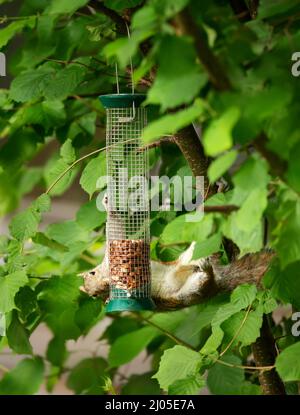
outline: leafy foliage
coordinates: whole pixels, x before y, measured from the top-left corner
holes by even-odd
[[[297,19],[300,9],[298,1],[260,1],[256,19],[243,23],[234,15],[229,2],[178,0],[106,0],[102,2],[110,13],[103,13],[89,0],[64,0],[38,1],[24,0],[17,16],[9,16],[0,30],[0,50],[9,56],[8,69],[11,80],[9,88],[0,88],[0,216],[9,222],[8,231],[0,237],[0,319],[6,323],[6,333],[0,339],[0,353],[5,346],[23,357],[9,372],[1,373],[0,394],[36,394],[44,382],[50,393],[55,393],[55,385],[67,371],[67,385],[75,394],[197,394],[205,387],[213,394],[261,394],[257,373],[253,366],[251,346],[259,336],[264,316],[269,315],[279,354],[275,362],[276,370],[287,386],[300,380],[299,343],[290,333],[292,323],[288,318],[275,325],[270,315],[282,303],[291,305],[296,311],[300,306],[300,175],[299,80],[290,73],[292,48],[300,42],[300,33]],[[192,150],[188,161],[174,144],[165,143],[150,150],[150,169],[160,176],[191,176],[191,163],[201,158],[201,169],[209,160],[208,175],[210,186],[205,206],[219,208],[196,221],[194,213],[176,209],[176,192],[170,192],[171,211],[151,212],[152,260],[174,261],[195,240],[194,260],[218,253],[222,264],[229,265],[228,240],[237,246],[240,257],[260,251],[266,245],[274,250],[276,257],[260,288],[250,284],[242,284],[230,294],[215,296],[199,305],[167,313],[116,315],[108,324],[99,341],[108,344],[108,353],[88,355],[74,365],[70,345],[89,333],[104,316],[103,301],[80,292],[81,278],[77,275],[99,263],[103,255],[106,213],[98,210],[106,186],[105,129],[105,111],[98,99],[98,95],[112,93],[116,88],[114,63],[118,63],[120,91],[126,92],[131,81],[130,58],[133,62],[135,90],[148,96],[149,122],[143,133],[144,144],[175,135],[187,127],[199,137],[204,155]],[[72,193],[76,186],[82,193],[82,205],[75,214],[55,224],[50,216],[51,200]],[[119,368],[139,357],[141,353],[146,354],[150,367],[144,373],[119,380]],[[37,356],[30,337],[41,324],[46,324],[52,335],[44,355]],[[219,187],[219,179],[225,179],[229,190],[215,194],[215,184]],[[230,87],[215,88],[223,76],[227,76]],[[186,28],[182,19],[187,9],[193,25]],[[124,17],[130,20],[130,38],[127,33]],[[223,72],[215,74],[218,61]],[[23,48],[14,48],[19,38]]]

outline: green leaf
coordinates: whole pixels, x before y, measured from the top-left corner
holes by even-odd
[[[87,203],[82,205],[77,213],[76,218],[76,222],[83,228],[89,231],[99,227],[104,224],[104,223],[106,219],[106,212],[99,211],[97,208],[96,200],[94,199]]]
[[[102,153],[97,157],[92,159],[86,166],[81,176],[80,180],[80,184],[83,189],[88,193],[91,198],[97,189],[97,183],[100,178],[106,175],[105,155]]]
[[[82,66],[76,65],[71,65],[63,69],[57,71],[50,77],[46,81],[43,87],[43,94],[47,100],[62,100],[72,93],[75,89],[83,80],[85,73],[85,71]]]
[[[279,355],[276,360],[276,369],[283,381],[287,382],[292,381],[300,381],[300,361],[299,357],[300,353],[300,342],[297,343],[288,347],[282,351]]]
[[[80,294],[79,288],[82,282],[80,278],[76,275],[66,275],[63,277],[54,277],[42,282],[39,286],[38,302],[42,312],[45,316],[44,320],[55,335],[63,339],[77,339],[80,335],[80,330],[75,321],[76,312],[78,308],[78,298]]]
[[[14,100],[18,102],[24,102],[39,98],[43,95],[44,86],[51,75],[52,71],[50,68],[38,68],[33,71],[31,70],[23,72],[19,75],[12,81],[10,89],[10,97]]]
[[[232,347],[237,344],[241,343],[242,346],[247,346],[253,344],[260,335],[260,329],[262,325],[262,313],[256,310],[251,312],[246,316],[246,311],[241,311],[235,314],[228,319],[222,324],[222,328],[225,333],[225,337],[224,344],[229,344],[234,338],[234,342],[232,343]]]
[[[11,222],[9,226],[10,230],[12,236],[21,242],[23,242],[35,235],[38,229],[38,226],[41,218],[40,214],[36,211],[30,208],[29,208],[21,212],[14,217]]]
[[[69,246],[73,244],[78,241],[88,241],[88,235],[87,231],[80,226],[77,222],[71,220],[67,221],[53,224],[48,227],[46,233],[47,236],[65,246]]]
[[[8,42],[15,36],[19,33],[26,27],[33,29],[36,20],[35,16],[30,16],[26,18],[23,18],[25,19],[15,21],[11,23],[4,28],[0,30],[0,49],[7,45]]]
[[[31,345],[29,341],[29,331],[23,326],[19,320],[18,315],[16,311],[14,311],[12,321],[7,330],[7,334],[8,344],[10,348],[14,351],[19,354],[32,354],[32,349]]]
[[[6,374],[3,377],[0,382],[0,395],[32,395],[37,393],[43,381],[44,370],[44,366],[43,362],[41,358],[37,358],[31,359],[28,358],[21,361],[16,367]]]
[[[224,151],[229,150],[232,146],[233,142],[232,135],[232,130],[235,125],[239,119],[240,115],[240,111],[238,107],[230,107],[218,118],[212,121],[204,132],[203,141],[206,154],[210,156],[215,156]]]
[[[273,264],[273,265],[267,273],[264,278],[264,284],[267,288],[271,289],[272,295],[279,300],[283,301],[285,303],[291,303],[296,307],[300,308],[300,261],[289,264],[289,265],[282,270],[278,265],[278,263]]]
[[[193,105],[181,111],[177,111],[176,114],[170,114],[166,115],[161,118],[150,123],[144,130],[142,136],[142,140],[146,143],[150,142],[157,138],[167,135],[171,135],[173,134],[182,128],[190,124],[202,114],[204,110],[203,102],[199,99],[196,99]]]
[[[186,6],[189,2],[189,0],[176,0],[176,3],[172,0],[151,0],[151,4],[155,10],[159,17],[163,15],[166,19],[168,19],[175,15]]]
[[[129,379],[127,383],[123,386],[121,394],[124,395],[160,395],[160,389],[158,384],[156,380],[151,379],[152,373],[148,372],[140,375],[132,375]]]
[[[179,379],[169,386],[168,393],[168,395],[198,395],[201,388],[202,389],[205,385],[205,380],[200,376],[202,375],[196,374],[198,375],[193,375],[189,376],[184,379]]]
[[[75,90],[75,89],[83,79],[85,72],[83,68],[76,65],[71,65],[63,69],[56,70],[50,67],[40,67],[36,69],[23,72],[15,78],[12,82],[10,90],[10,97],[17,102],[25,102],[45,96],[47,100],[61,100],[65,98]]]
[[[262,217],[263,213],[267,206],[267,200],[268,194],[267,189],[257,188],[252,191],[246,199],[243,204],[241,208],[235,214],[235,225],[242,231],[249,232],[253,231],[260,222]]]
[[[256,385],[251,384],[251,383],[244,380],[244,372],[241,368],[230,367],[217,363],[209,370],[207,380],[207,384],[212,394],[219,395],[243,395],[252,394],[250,395],[260,394],[260,388]],[[227,356],[222,358],[222,360],[229,364],[234,365],[240,365],[241,361],[238,357],[231,355],[233,356]]]
[[[209,166],[208,171],[208,176],[211,182],[214,182],[222,176],[232,165],[235,161],[237,157],[238,154],[236,150],[232,150],[222,155],[211,163]]]
[[[200,88],[204,86],[207,80],[206,74],[202,73],[196,61],[196,55],[193,46],[185,37],[165,36],[161,43],[158,56],[158,70],[153,85],[149,91],[147,101],[148,103],[161,105],[161,109],[173,108],[183,104],[189,103],[198,93]]]
[[[231,295],[231,303],[235,305],[240,309],[246,308],[247,307],[251,304],[252,304],[256,297],[257,291],[257,289],[255,285],[249,284],[243,284],[234,289],[234,290]]]
[[[58,367],[62,367],[68,355],[66,347],[65,340],[59,337],[53,337],[49,343],[48,344],[46,356],[48,361],[52,363],[53,365]]]
[[[26,317],[31,313],[36,310],[37,306],[37,300],[35,291],[27,285],[24,286],[19,289],[15,297],[15,304],[17,309],[20,310],[20,316],[22,320],[26,320]]]
[[[211,215],[206,215],[198,222],[193,222],[189,221],[190,217],[189,214],[183,214],[176,218],[165,227],[161,236],[161,243],[164,244],[180,243],[184,242],[187,243],[195,241],[203,241],[210,233],[212,229],[213,223],[213,219]]]
[[[80,329],[83,334],[87,334],[90,329],[103,317],[104,313],[103,303],[101,299],[97,298],[89,297],[85,297],[82,299],[80,299],[79,307],[75,314],[75,322]]]
[[[141,329],[130,333],[129,333],[117,338],[117,339],[112,345],[110,350],[108,359],[110,367],[117,367],[122,365],[130,361],[142,351],[146,348],[146,347],[154,337],[158,335],[157,330],[151,327],[145,327]]]
[[[193,260],[200,258],[204,258],[209,256],[219,251],[222,240],[222,237],[220,233],[217,233],[200,242],[197,242],[194,249],[193,254]]]
[[[102,379],[106,373],[107,367],[106,361],[102,358],[98,357],[99,358],[92,358],[84,359],[74,367],[71,371],[69,376],[67,380],[67,386],[71,389],[77,394],[95,394],[102,395],[103,393],[101,386],[103,385]]]
[[[68,164],[70,164],[74,162],[76,158],[75,150],[74,149],[72,145],[72,141],[69,139],[67,139],[60,149],[60,154],[63,160]]]
[[[142,0],[105,0],[104,2],[107,7],[114,10],[119,11],[121,11],[128,8],[133,8],[137,6],[142,3]]]
[[[19,289],[27,283],[28,279],[24,271],[19,271],[8,275],[4,277],[0,277],[0,312],[5,313],[11,311],[15,306],[14,302],[14,298]]]
[[[88,3],[88,0],[71,0],[73,1],[67,0],[52,0],[51,4],[48,9],[47,12],[50,14],[67,14],[75,12],[78,8],[80,8],[84,6]]]
[[[299,236],[300,228],[300,204],[299,202],[292,206],[294,207],[288,215],[282,219],[280,232],[276,241],[276,246],[280,260],[282,268],[284,268],[291,263],[295,262],[300,260],[300,240]]]
[[[51,199],[49,195],[44,193],[40,196],[32,203],[31,208],[36,211],[40,213],[45,213],[50,211],[51,207]]]
[[[201,358],[200,354],[183,346],[177,345],[172,348],[165,351],[161,359],[158,372],[152,377],[157,379],[160,385],[163,390],[167,390],[175,381],[184,379],[190,376],[195,376],[199,372],[201,364]]]

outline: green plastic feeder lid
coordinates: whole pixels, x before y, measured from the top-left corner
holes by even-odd
[[[106,306],[106,313],[120,312],[125,311],[144,311],[148,310],[151,311],[155,309],[155,305],[152,299],[150,298],[119,298],[117,299],[111,299]]]
[[[130,108],[132,107],[134,102],[135,107],[139,107],[146,98],[146,94],[110,94],[106,95],[103,95],[99,96],[100,101],[105,108]]]

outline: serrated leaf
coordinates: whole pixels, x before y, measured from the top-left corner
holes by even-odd
[[[32,395],[37,393],[41,385],[43,380],[44,370],[44,366],[43,362],[41,358],[35,358],[33,359],[25,359],[18,363],[16,367],[11,370],[11,371],[4,375],[0,382],[0,395]]]
[[[50,211],[51,205],[51,199],[49,195],[44,193],[40,196],[33,202],[31,206],[33,210],[35,210],[40,213],[45,213]]]
[[[234,289],[234,290],[231,295],[231,303],[235,305],[240,309],[243,309],[247,307],[251,304],[252,304],[256,297],[257,291],[257,289],[255,285],[251,284],[243,284]]]
[[[47,100],[62,100],[72,93],[75,89],[83,80],[85,74],[85,70],[79,65],[75,65],[73,66],[69,66],[63,69],[57,71],[50,77],[46,81],[43,86],[43,94]]]
[[[12,81],[10,89],[10,97],[14,100],[18,102],[24,102],[32,100],[41,97],[43,94],[45,84],[51,75],[52,70],[48,68],[38,68],[33,71],[31,70],[24,72],[19,75]]]
[[[69,220],[71,221],[66,221],[58,223],[52,224],[47,228],[46,235],[47,236],[63,245],[68,246],[74,244],[74,242],[83,241],[87,241],[88,237],[87,231],[80,226],[77,222]]]
[[[4,277],[0,277],[0,312],[6,313],[12,310],[15,306],[14,302],[14,298],[19,289],[27,283],[28,279],[24,271],[18,271],[8,275]]]
[[[11,235],[19,241],[23,242],[35,235],[38,229],[39,221],[40,223],[41,215],[37,211],[29,208],[21,212],[14,217],[11,222],[9,226],[10,231]]]
[[[152,377],[157,379],[160,385],[163,390],[167,390],[174,382],[178,380],[187,378],[189,376],[194,376],[199,372],[201,364],[201,358],[200,354],[181,345],[177,345],[172,348],[165,351],[161,359],[158,372]]]
[[[198,374],[196,375],[188,376],[187,378],[183,379],[179,379],[169,386],[168,393],[168,395],[198,395],[200,390],[205,386],[205,380],[201,377],[202,376]]]
[[[253,344],[260,335],[260,329],[262,325],[262,313],[256,310],[251,312],[246,316],[246,311],[241,311],[235,314],[225,321],[221,326],[225,333],[225,344],[230,342],[234,339],[234,342],[232,343],[232,347],[240,342],[242,346],[247,346]]]

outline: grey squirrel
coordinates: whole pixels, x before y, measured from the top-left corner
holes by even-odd
[[[151,295],[158,309],[163,310],[171,310],[199,303],[221,292],[230,292],[237,286],[244,283],[252,283],[259,285],[262,278],[268,268],[270,261],[274,255],[272,251],[266,250],[253,254],[248,254],[237,260],[227,265],[221,265],[217,254],[209,257],[192,260],[194,250],[196,242],[192,242],[190,246],[186,251],[182,253],[176,261],[166,263],[155,261],[151,261],[151,272],[152,276]],[[107,300],[109,293],[109,283],[108,260],[107,249],[102,263],[93,269],[81,274],[84,280],[81,290],[92,296],[99,296]],[[103,202],[104,206],[107,207],[107,197],[105,196]]]

